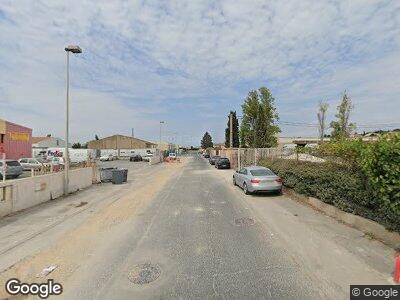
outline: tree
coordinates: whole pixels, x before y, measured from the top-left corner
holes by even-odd
[[[78,141],[77,143],[73,143],[72,148],[74,149],[78,149],[82,148],[82,146]]]
[[[333,140],[341,140],[349,138],[352,132],[356,128],[355,124],[349,122],[350,116],[353,106],[351,99],[347,96],[346,92],[344,92],[341,103],[337,108],[338,112],[335,116],[337,119],[337,121],[332,121],[330,125],[333,130],[331,134]]]
[[[325,131],[326,123],[325,124],[326,118],[326,112],[328,108],[328,104],[321,101],[319,104],[319,110],[317,114],[318,122],[319,128],[318,126],[320,139],[322,142],[325,135]]]
[[[241,127],[240,132],[241,145],[245,147],[255,147],[255,124],[257,117],[259,103],[258,94],[256,90],[249,91],[249,93],[245,101],[242,105],[242,109],[243,115]]]
[[[203,137],[201,141],[201,146],[204,150],[205,149],[213,147],[213,144],[211,135],[207,132],[206,132]]]
[[[237,118],[236,111],[231,111],[228,117],[227,127],[225,131],[225,145],[226,147],[230,147],[230,117],[232,114],[232,136],[233,134],[232,143],[232,147],[236,148],[239,147],[239,123]]]
[[[242,106],[243,114],[242,124],[240,134],[242,145],[250,147],[261,147],[263,148],[276,147],[278,142],[276,134],[280,132],[280,128],[275,124],[278,119],[278,115],[274,106],[274,99],[268,88],[262,87],[258,91],[254,90],[249,92],[249,94]]]
[[[95,140],[99,140],[99,138],[97,134],[95,136]]]

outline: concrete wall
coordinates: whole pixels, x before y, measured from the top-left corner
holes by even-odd
[[[63,185],[64,171],[56,173],[33,177],[9,181],[5,183],[0,183],[0,217],[22,210],[59,197],[63,194]],[[70,181],[69,192],[73,192],[90,186],[93,180],[93,171],[92,167],[88,167],[72,170],[70,170]]]

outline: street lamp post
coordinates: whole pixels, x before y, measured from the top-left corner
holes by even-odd
[[[65,50],[67,55],[66,86],[66,90],[65,113],[65,133],[64,168],[64,195],[67,195],[69,191],[69,151],[68,147],[69,141],[69,53],[71,52],[76,54],[81,53],[82,53],[82,51],[80,47],[76,45],[70,45],[66,47],[65,46]]]
[[[164,121],[160,121],[159,137],[159,146],[161,149],[161,145],[162,133],[162,124],[166,123]]]

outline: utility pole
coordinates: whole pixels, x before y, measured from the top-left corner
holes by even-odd
[[[229,118],[230,120],[230,127],[229,125],[230,129],[230,148],[233,148],[233,114],[231,110]]]
[[[65,113],[65,138],[64,169],[64,195],[67,195],[69,191],[69,151],[68,147],[69,139],[69,51],[67,51],[67,60],[66,65],[67,63],[66,85],[66,92]]]
[[[131,135],[132,133],[132,138],[134,138],[134,128],[132,128],[132,132]]]
[[[166,123],[164,121],[160,121],[159,136],[159,147],[161,147],[162,133],[162,124]]]

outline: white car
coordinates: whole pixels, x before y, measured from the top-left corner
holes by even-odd
[[[106,155],[100,156],[100,161],[112,161],[114,160],[114,156],[111,154]]]
[[[169,153],[168,157],[171,159],[176,159],[177,157],[176,153]]]
[[[43,160],[42,159],[30,158],[22,158],[18,160],[18,161],[23,168],[24,171],[28,170],[28,171],[32,169],[36,170],[42,168],[45,164]]]

